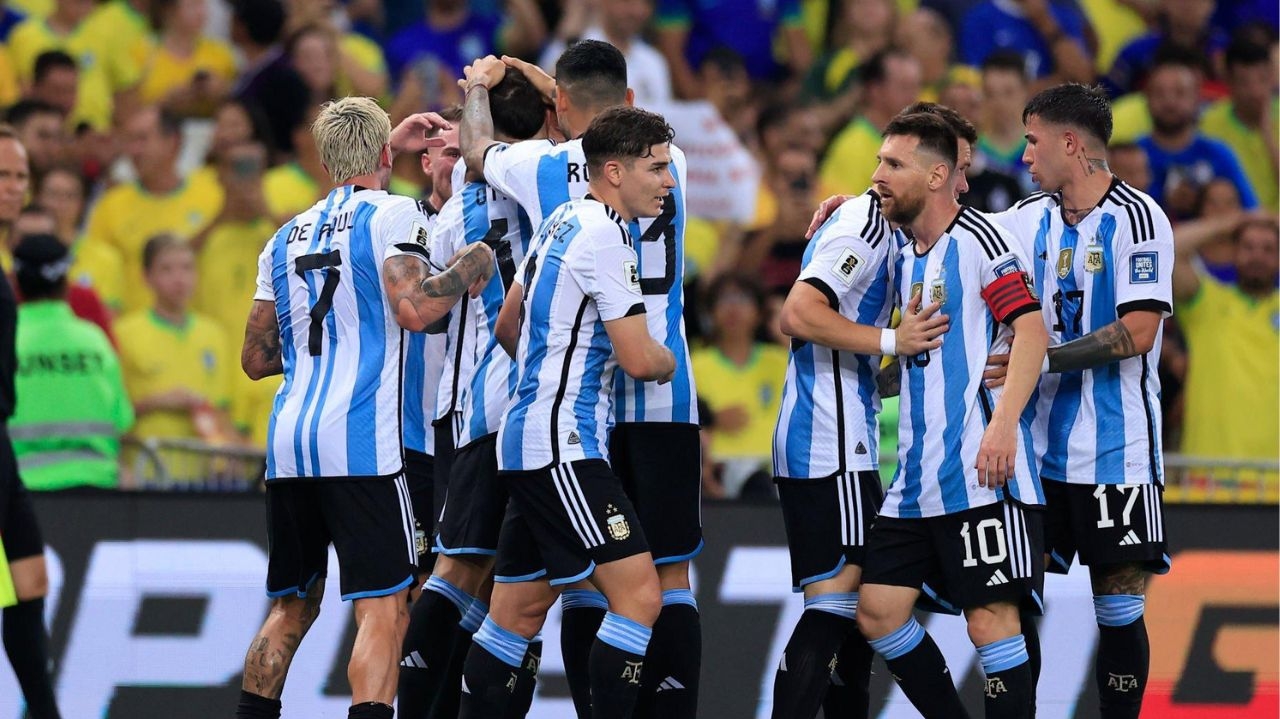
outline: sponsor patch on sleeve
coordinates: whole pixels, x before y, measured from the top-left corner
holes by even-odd
[[[1154,252],[1140,252],[1130,255],[1130,284],[1149,284],[1158,282],[1158,254]]]
[[[428,247],[429,233],[425,226],[418,222],[414,222],[411,232],[411,241],[424,248]]]
[[[856,253],[850,249],[846,249],[840,256],[832,267],[836,279],[846,287],[852,284],[853,279],[865,261]]]
[[[995,267],[994,273],[997,277],[1001,277],[1018,272],[1025,271],[1017,257],[1011,257]]]
[[[640,279],[636,262],[632,260],[627,260],[623,262],[623,270],[625,279],[627,283],[628,287],[636,291],[640,291]]]

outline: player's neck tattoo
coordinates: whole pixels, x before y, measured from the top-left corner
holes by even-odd
[[[1073,226],[1078,224],[1094,210],[1097,206],[1096,204],[1085,208],[1072,208],[1062,207],[1063,220],[1069,225]]]

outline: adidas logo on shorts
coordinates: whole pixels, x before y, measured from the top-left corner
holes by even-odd
[[[991,587],[1006,584],[1010,581],[1003,572],[1002,570],[998,569],[996,571],[988,581],[985,586]]]
[[[684,685],[673,677],[669,676],[660,683],[656,691],[659,692],[681,689],[685,689]]]
[[[423,669],[428,668],[426,663],[417,650],[414,650],[400,662],[400,666],[405,667]]]
[[[1141,541],[1133,530],[1129,530],[1126,535],[1122,538],[1118,544],[1118,546],[1132,546],[1141,544]]]

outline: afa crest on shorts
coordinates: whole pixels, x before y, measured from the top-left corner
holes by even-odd
[[[606,520],[607,530],[611,538],[617,541],[623,541],[629,538],[631,534],[631,529],[627,520],[614,505],[610,504],[606,508],[606,512],[607,516]]]

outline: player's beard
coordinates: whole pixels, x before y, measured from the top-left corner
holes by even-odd
[[[904,226],[908,225],[916,219],[923,210],[926,198],[922,192],[914,196],[907,194],[900,194],[894,193],[884,208],[885,218],[897,225]]]

